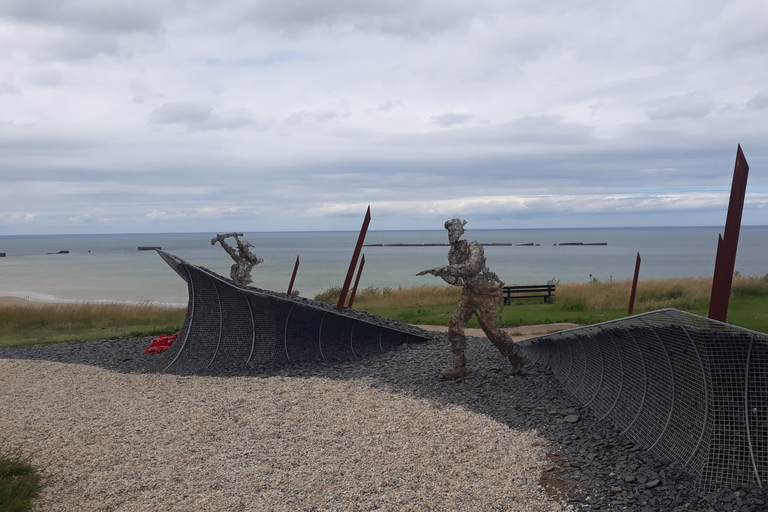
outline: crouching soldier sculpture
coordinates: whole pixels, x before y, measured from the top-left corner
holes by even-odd
[[[214,238],[211,239],[211,245],[215,245],[218,241],[236,263],[231,266],[230,277],[236,283],[244,286],[253,282],[250,274],[252,267],[263,262],[263,259],[257,257],[248,250],[253,245],[246,241],[241,241],[239,237],[244,234],[235,232],[227,234],[219,234]],[[237,245],[237,250],[225,242],[225,239],[231,237],[235,238]]]
[[[450,321],[448,335],[453,355],[453,367],[440,372],[443,377],[453,379],[463,377],[467,374],[465,352],[467,344],[464,328],[474,314],[477,318],[480,326],[489,339],[512,364],[511,374],[518,374],[526,361],[519,353],[513,342],[500,327],[503,307],[502,283],[498,276],[487,268],[483,248],[477,241],[469,242],[460,238],[464,233],[465,220],[455,218],[445,222],[451,247],[448,254],[449,265],[442,266],[420,272],[416,275],[431,274],[441,278],[449,284],[463,287],[462,293]]]

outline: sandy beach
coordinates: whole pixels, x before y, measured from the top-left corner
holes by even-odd
[[[0,296],[0,306],[8,306],[31,307],[47,307],[57,303],[53,302],[48,302],[34,301],[27,299],[19,297],[9,296]]]

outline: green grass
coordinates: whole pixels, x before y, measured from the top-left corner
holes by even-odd
[[[37,303],[29,305],[0,305],[0,346],[7,346],[110,339],[122,337],[137,337],[176,332],[181,328],[185,315],[185,308],[156,307],[145,305],[98,304],[45,304]]]
[[[32,501],[40,489],[40,479],[35,468],[23,461],[10,456],[0,458],[0,512],[23,512],[30,509]]]
[[[516,300],[503,310],[503,327],[565,322],[587,325],[627,317],[631,285],[631,281],[593,282],[557,285],[554,304],[543,304],[541,299]],[[459,287],[441,286],[421,286],[409,288],[366,289],[358,293],[353,307],[410,324],[447,325],[461,291]],[[711,279],[703,278],[659,279],[638,282],[634,314],[666,308],[673,308],[704,316],[708,315]],[[746,277],[738,276],[734,278],[727,322],[761,332],[768,332],[768,277]],[[336,287],[315,298],[336,303],[339,291]],[[474,318],[469,323],[469,327],[478,327]]]
[[[115,304],[37,304],[30,305],[0,305],[0,346],[23,345],[147,336],[179,331],[185,316],[185,309]],[[631,283],[627,281],[561,284],[557,286],[554,304],[543,304],[539,299],[517,300],[503,310],[503,326],[508,327],[563,322],[570,322],[585,325],[626,317]],[[357,292],[354,307],[400,321],[418,324],[447,325],[461,291],[460,287],[442,286],[420,286],[404,288],[370,288]],[[634,313],[671,307],[705,316],[708,312],[711,279],[702,278],[639,281]],[[734,280],[727,322],[757,331],[768,332],[768,277],[750,277],[736,276]],[[336,303],[340,289],[334,288],[314,298]],[[478,326],[474,318],[469,326]]]

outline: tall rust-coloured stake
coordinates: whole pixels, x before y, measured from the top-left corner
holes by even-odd
[[[361,262],[359,267],[357,275],[352,291],[349,302],[348,307],[352,308],[358,287],[365,262],[364,253],[361,258]]]
[[[726,321],[732,284],[745,195],[749,168],[748,164],[739,145],[737,149],[737,153],[724,235],[719,236],[710,302],[709,318],[723,322]]]
[[[360,254],[371,218],[370,210],[370,206],[368,206],[366,214],[363,223],[348,271],[336,308],[338,311],[342,311],[344,306],[349,289]]]
[[[637,255],[635,268],[633,281],[628,311],[628,315],[632,315],[633,313],[635,299],[641,261],[641,257],[638,251]]]
[[[300,261],[299,262],[299,257],[297,254],[297,257],[292,275],[289,285],[287,293],[288,295],[292,295],[291,294],[299,265]]]

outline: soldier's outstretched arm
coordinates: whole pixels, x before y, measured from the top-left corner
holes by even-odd
[[[463,285],[463,281],[460,276],[453,275],[451,271],[452,265],[442,266],[422,271],[416,274],[418,276],[429,274],[431,274],[441,278],[449,284],[454,285]]]
[[[237,260],[238,256],[239,256],[237,250],[225,242],[226,235],[217,235],[217,237],[211,239],[211,244],[214,245],[218,241],[225,250],[233,259]]]

